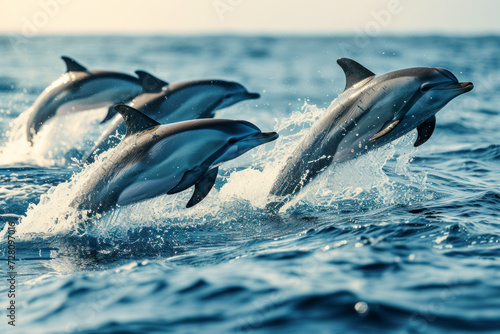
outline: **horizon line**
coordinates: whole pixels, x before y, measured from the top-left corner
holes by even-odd
[[[25,36],[21,31],[16,31],[0,30],[0,36],[7,36],[11,35],[20,36],[27,38],[35,38],[38,36],[50,37],[51,36],[145,36],[185,36],[194,37],[199,36],[201,37],[212,36],[257,37],[296,37],[309,36],[326,37],[330,36],[341,37],[350,37],[355,36],[361,33],[371,38],[390,36],[394,36],[401,37],[405,36],[416,37],[462,37],[466,38],[489,37],[500,37],[500,31],[487,30],[481,31],[465,32],[461,31],[455,32],[447,30],[437,31],[424,30],[386,31],[376,34],[365,33],[361,31],[347,30],[342,30],[330,31],[326,30],[310,31],[249,31],[232,31],[228,30],[171,32],[161,31],[122,32],[116,31],[109,31],[95,32],[91,31],[55,32],[39,32],[32,36]]]

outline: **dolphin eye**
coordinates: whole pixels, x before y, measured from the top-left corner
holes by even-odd
[[[433,85],[429,83],[427,83],[423,84],[420,88],[420,89],[422,92],[426,92],[430,90],[434,85]]]
[[[237,142],[237,139],[233,138],[231,138],[228,140],[228,144],[233,144]]]

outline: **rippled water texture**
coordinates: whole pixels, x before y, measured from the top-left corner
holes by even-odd
[[[14,49],[7,35],[0,38],[0,229],[8,222],[16,222],[17,327],[7,326],[6,309],[8,304],[5,260],[1,265],[0,304],[2,333],[162,333],[166,332],[321,333],[431,333],[500,332],[500,195],[499,38],[386,37],[370,39],[363,48],[357,48],[354,37],[35,37]],[[223,166],[214,190],[196,208],[184,209],[190,192],[160,197],[107,213],[83,227],[78,213],[67,208],[68,203],[101,162],[80,169],[78,161],[103,129],[99,122],[105,109],[60,117],[46,124],[31,149],[24,139],[27,110],[41,91],[64,70],[60,55],[69,55],[90,68],[119,70],[130,73],[141,68],[171,82],[203,78],[234,80],[261,94],[261,100],[246,101],[216,114],[220,117],[250,120],[264,131],[278,130],[281,138]],[[267,195],[276,174],[297,143],[345,86],[344,74],[334,61],[339,57],[352,57],[376,73],[416,66],[438,66],[450,69],[461,81],[474,81],[475,89],[453,101],[437,114],[437,126],[433,137],[419,149],[414,148],[415,133],[348,163],[326,171],[277,216],[264,210]],[[0,242],[1,259],[8,257],[5,235]]]

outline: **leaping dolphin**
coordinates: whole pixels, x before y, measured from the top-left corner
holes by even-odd
[[[274,140],[279,136],[274,132],[262,132],[253,124],[245,121],[218,119],[200,119],[162,125],[128,105],[119,105],[114,107],[123,117],[127,126],[126,136],[113,150],[103,164],[82,188],[78,196],[72,201],[71,206],[80,210],[88,210],[90,214],[101,213],[110,209],[116,205],[127,205],[164,194],[175,194],[194,186],[194,192],[186,207],[194,206],[206,197],[215,182],[219,165],[224,162],[235,158],[257,146]]]
[[[454,98],[473,89],[473,84],[469,82],[460,83],[456,77],[448,70],[443,68],[412,68],[400,70],[377,76],[372,72],[353,60],[341,57],[337,62],[345,72],[346,78],[345,91],[332,102],[325,115],[313,125],[309,132],[291,155],[275,181],[270,192],[274,197],[268,207],[275,210],[280,208],[294,195],[330,165],[347,161],[367,152],[382,146],[402,136],[416,128],[418,132],[418,137],[414,145],[419,146],[426,142],[433,133],[436,121],[435,114]]]
[[[49,85],[37,99],[31,108],[27,126],[27,139],[31,144],[33,141],[33,137],[39,130],[46,121],[58,114],[86,110],[113,105],[117,103],[129,101],[133,97],[139,94],[143,90],[142,83],[146,78],[137,78],[123,73],[106,71],[89,70],[69,57],[61,56],[67,67],[67,71],[55,81]]]
[[[149,117],[162,124],[171,123],[200,118],[213,118],[216,111],[230,106],[238,102],[249,99],[256,99],[261,96],[257,93],[249,93],[245,87],[238,83],[219,80],[207,80],[191,81],[175,84],[167,85],[157,78],[150,76],[148,80],[148,88],[141,94],[135,97],[128,105],[138,110]],[[92,148],[81,161],[89,163],[94,161],[95,156],[117,145],[120,139],[126,133],[126,127],[123,118],[117,114],[108,127],[98,139]],[[114,114],[111,112],[107,118]],[[135,73],[141,74],[141,70]]]

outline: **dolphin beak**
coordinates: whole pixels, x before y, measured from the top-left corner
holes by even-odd
[[[467,92],[471,91],[474,87],[473,83],[471,82],[463,82],[465,83],[460,83],[461,88],[459,88],[464,90],[464,93]]]
[[[260,98],[260,94],[256,93],[253,93],[247,92],[242,95],[247,99],[256,99]]]
[[[279,136],[276,132],[261,132],[249,136],[241,140],[240,142],[251,143],[253,147],[263,144],[276,140]]]
[[[474,86],[472,82],[467,82],[459,83],[461,82],[458,82],[454,83],[442,85],[441,85],[431,88],[434,90],[440,90],[457,91],[457,93],[462,94],[468,92],[472,90]]]

